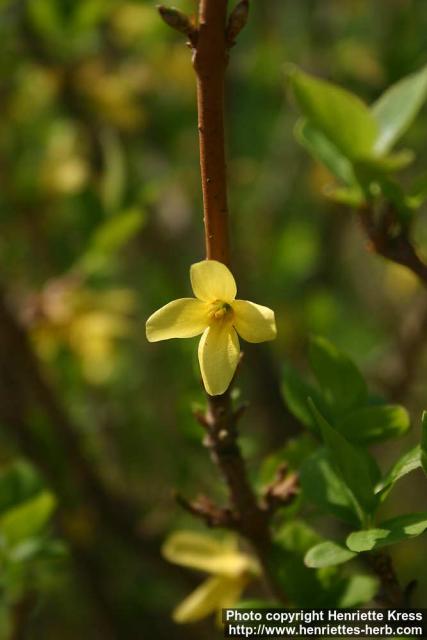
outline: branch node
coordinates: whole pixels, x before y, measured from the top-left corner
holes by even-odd
[[[231,13],[228,22],[226,30],[226,40],[228,48],[230,48],[235,45],[237,36],[238,36],[245,26],[248,20],[249,12],[249,0],[240,0]]]
[[[175,496],[176,502],[186,511],[192,515],[203,520],[207,525],[209,527],[216,527],[234,529],[237,525],[235,518],[232,512],[229,508],[222,508],[215,504],[208,496],[200,495],[194,500],[190,501],[176,491]]]
[[[289,473],[287,464],[283,463],[277,470],[275,480],[264,489],[263,500],[266,510],[272,513],[281,507],[287,506],[293,502],[299,492],[299,478],[297,474],[293,472]]]
[[[193,411],[193,415],[194,417],[199,423],[203,428],[208,429],[211,425],[211,423],[207,415],[204,411],[200,409],[197,409]]]

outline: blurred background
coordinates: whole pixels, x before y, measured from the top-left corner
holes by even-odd
[[[189,295],[188,266],[204,257],[201,193],[199,175],[194,79],[190,52],[180,36],[161,23],[152,0],[0,0],[0,281],[3,299],[0,312],[0,638],[46,640],[221,637],[213,622],[188,628],[173,625],[169,612],[201,580],[197,575],[167,563],[160,555],[161,542],[175,529],[203,528],[175,505],[173,490],[191,497],[202,491],[224,500],[216,472],[201,444],[203,435],[191,412],[203,403],[194,340],[147,344],[144,325],[147,317],[168,300]],[[310,333],[325,335],[357,360],[374,390],[408,406],[415,426],[405,440],[378,450],[383,467],[419,439],[420,412],[425,406],[427,299],[413,275],[366,252],[366,242],[351,212],[327,200],[322,192],[331,178],[295,143],[292,130],[298,115],[286,95],[283,68],[288,61],[351,89],[370,103],[392,82],[426,64],[427,4],[422,0],[252,0],[250,20],[230,58],[226,108],[234,267],[241,297],[256,300],[277,310],[278,340],[268,346],[249,345],[236,392],[252,403],[242,423],[242,445],[254,475],[262,457],[302,431],[286,408],[281,393],[281,370],[286,361],[306,370],[306,343]],[[423,537],[395,548],[396,567],[403,580],[421,580],[413,605],[427,606],[427,541]],[[384,516],[425,508],[425,481],[416,473],[401,482]],[[402,180],[427,172],[427,123],[425,109],[404,139],[418,157]],[[422,209],[414,232],[420,249],[427,254],[427,217]],[[175,0],[177,8],[194,14],[196,0]]]

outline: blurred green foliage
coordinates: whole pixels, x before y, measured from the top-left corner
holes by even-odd
[[[174,504],[173,488],[190,496],[205,492],[223,501],[225,494],[201,444],[203,434],[190,412],[203,402],[193,341],[147,345],[144,333],[145,318],[168,300],[188,295],[188,266],[204,256],[192,55],[179,36],[161,23],[152,0],[2,0],[0,7],[0,248],[1,282],[75,428],[85,456],[110,488],[138,505],[144,544],[137,551],[116,524],[124,517],[120,509],[103,521],[78,489],[81,474],[71,449],[60,449],[55,433],[36,410],[29,426],[40,444],[38,451],[24,450],[14,425],[2,419],[0,435],[0,637],[63,640],[110,638],[217,638],[222,634],[213,624],[183,630],[170,622],[171,610],[199,581],[163,561],[159,552],[163,539],[174,530],[201,527]],[[336,188],[333,173],[346,184],[355,170],[319,136],[319,122],[298,125],[299,138],[318,151],[318,162],[310,158],[293,137],[299,111],[285,82],[289,63],[346,88],[372,106],[390,85],[425,67],[427,7],[423,0],[253,0],[250,21],[230,54],[226,105],[234,268],[241,298],[259,299],[276,311],[279,338],[269,346],[248,346],[236,393],[252,402],[242,424],[242,445],[256,483],[269,482],[277,462],[291,454],[291,468],[303,466],[302,481],[308,497],[278,523],[278,552],[286,555],[281,578],[298,602],[314,601],[323,585],[328,601],[351,607],[372,596],[377,584],[370,576],[330,567],[324,557],[342,559],[342,548],[321,547],[310,569],[302,564],[306,552],[332,538],[343,541],[359,522],[353,499],[333,466],[330,449],[339,447],[344,458],[359,445],[350,417],[357,411],[379,412],[389,434],[399,437],[373,447],[381,469],[384,497],[398,478],[392,499],[379,505],[382,532],[402,513],[425,511],[425,488],[418,445],[427,371],[424,295],[414,275],[367,252],[365,238],[342,200],[358,201],[360,190],[337,194],[336,202],[323,196]],[[407,129],[407,116],[401,108],[401,148],[415,151],[415,160],[403,169],[408,157],[393,151],[408,209],[419,207],[413,236],[422,254],[427,252],[425,106]],[[426,606],[427,540],[422,536],[392,548],[401,583],[419,579],[412,605]],[[355,142],[354,128],[360,120],[368,146],[375,140],[363,108],[343,140],[333,140],[341,153]],[[313,453],[314,442],[302,434],[301,423],[324,436],[326,448]],[[309,349],[309,335],[322,335],[336,343],[338,352],[321,342]],[[340,406],[347,381],[357,392],[348,406]],[[307,390],[326,425],[320,425],[305,402]],[[415,103],[425,88],[424,70],[413,88]],[[177,0],[178,9],[194,14],[196,1]],[[325,351],[343,369],[325,371]],[[379,442],[365,415],[366,440]],[[257,587],[250,585],[244,598],[263,598]],[[393,134],[376,145],[387,155]],[[340,428],[350,449],[329,431]],[[320,387],[309,380],[309,360]],[[421,533],[424,518],[409,525]],[[359,545],[374,544],[371,532]],[[40,458],[56,471],[50,476]],[[282,448],[290,433],[296,440]],[[322,492],[325,481],[334,491]]]

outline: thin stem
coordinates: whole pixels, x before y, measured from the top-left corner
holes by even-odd
[[[224,81],[228,55],[226,37],[227,0],[200,0],[199,11],[199,30],[196,48],[194,54],[194,66],[197,76],[198,121],[202,186],[203,194],[206,254],[208,259],[215,259],[229,265],[230,258],[225,148],[224,117]]]

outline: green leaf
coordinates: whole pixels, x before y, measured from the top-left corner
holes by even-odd
[[[378,124],[369,109],[358,97],[331,83],[317,79],[303,72],[295,67],[293,67],[287,72],[296,101],[304,116],[334,144],[348,158],[370,157],[373,152],[373,147],[378,135]]]
[[[357,410],[346,416],[338,422],[337,428],[345,437],[354,442],[358,442],[362,443],[380,441],[392,437],[400,436],[407,432],[410,426],[410,419],[407,411],[402,407],[398,405],[380,405],[365,407]]]
[[[363,604],[368,603],[374,598],[378,591],[379,586],[379,582],[375,577],[367,575],[357,575],[349,576],[346,585],[336,605],[337,607],[344,608],[350,608],[360,606]]]
[[[422,417],[422,424],[421,447],[421,464],[424,471],[427,475],[427,412],[424,410]]]
[[[315,571],[305,566],[303,559],[308,549],[320,541],[320,536],[304,522],[297,520],[285,524],[279,531],[277,535],[270,560],[272,569],[287,595],[293,604],[297,606],[323,607],[329,604],[327,591],[329,572],[334,569],[323,569]]]
[[[333,467],[329,453],[325,448],[321,448],[313,454],[305,461],[300,470],[300,480],[304,497],[324,511],[332,514],[341,520],[351,525],[357,525],[359,522],[359,514],[356,508],[354,499],[352,495]]]
[[[319,433],[317,425],[309,406],[307,398],[312,397],[319,405],[323,404],[319,392],[313,386],[306,382],[296,369],[291,364],[286,364],[283,369],[282,388],[282,394],[291,413],[304,425],[315,432]]]
[[[427,528],[427,512],[422,512],[397,517],[384,522],[377,528],[354,532],[349,535],[346,541],[348,548],[357,553],[376,549],[403,541],[421,535]]]
[[[289,551],[295,552],[301,555],[303,555],[314,545],[320,542],[321,538],[318,533],[302,520],[296,519],[291,522],[286,522],[278,529],[276,536],[276,541]]]
[[[351,586],[352,578],[341,577],[337,568],[330,566],[313,569],[308,567],[304,564],[304,557],[309,549],[320,542],[319,535],[304,523],[298,521],[289,522],[281,528],[272,553],[272,562],[276,577],[282,585],[289,598],[292,605],[311,607],[334,607],[341,606],[341,602],[348,602],[351,607],[353,601],[356,605],[364,602],[360,600],[362,589],[357,590]],[[365,602],[370,600],[369,593]]]
[[[332,408],[339,413],[362,403],[367,396],[367,390],[365,382],[358,369],[348,356],[339,351],[334,345],[324,338],[320,337],[315,337],[310,340],[309,357],[310,365],[323,391],[325,398]]]
[[[365,514],[372,514],[375,510],[377,506],[377,499],[374,493],[374,483],[372,471],[372,465],[369,459],[369,455],[364,451],[348,441],[325,420],[313,403],[311,403],[314,414],[321,430],[324,441],[331,454],[332,459],[338,472],[357,502],[361,512]]]
[[[421,466],[421,450],[419,445],[418,445],[400,457],[377,486],[375,491],[379,496],[382,502],[385,499],[396,482],[401,478],[415,470]]]
[[[0,534],[6,541],[9,546],[13,546],[27,538],[31,537],[39,533],[47,523],[56,505],[56,501],[53,495],[48,492],[44,492],[20,505],[9,510],[0,517]]]
[[[356,554],[347,548],[332,541],[326,541],[316,545],[309,550],[305,556],[304,563],[311,568],[319,568],[337,565],[347,562],[356,556]]]
[[[422,69],[404,78],[392,86],[372,105],[371,110],[379,125],[379,134],[375,144],[375,151],[379,154],[383,154],[389,151],[397,140],[404,134],[416,116],[427,96],[427,66]]]
[[[312,155],[314,159],[326,166],[329,171],[347,185],[350,186],[354,185],[356,181],[353,169],[351,163],[346,156],[342,154],[326,136],[310,122],[302,118],[297,123],[295,130],[295,137],[304,148]]]

